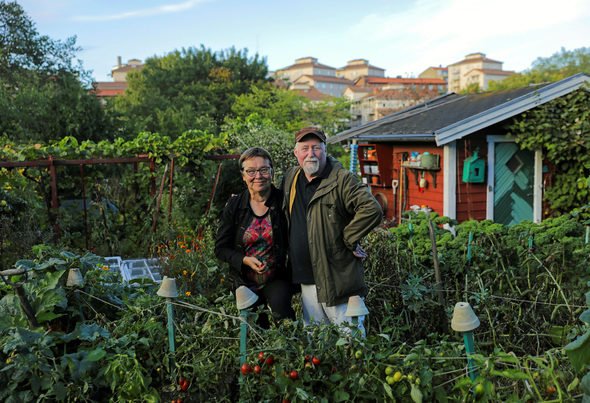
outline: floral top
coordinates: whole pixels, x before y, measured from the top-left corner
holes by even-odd
[[[246,255],[255,257],[263,263],[266,262],[265,272],[259,273],[248,267],[244,274],[248,280],[249,286],[255,285],[255,289],[259,289],[274,276],[276,269],[276,263],[275,258],[272,252],[273,246],[273,233],[270,216],[267,212],[263,217],[254,216],[250,224],[246,229],[243,236],[243,241]]]

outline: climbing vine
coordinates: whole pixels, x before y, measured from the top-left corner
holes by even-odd
[[[554,184],[545,189],[545,200],[548,204],[554,216],[562,214],[587,203],[590,195],[590,91],[585,87],[563,96],[525,112],[513,121],[509,128],[510,134],[516,136],[516,141],[523,148],[531,150],[542,149],[545,158],[555,169]]]

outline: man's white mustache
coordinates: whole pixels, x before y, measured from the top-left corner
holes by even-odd
[[[319,162],[319,159],[316,157],[308,157],[303,161],[306,162],[317,162],[315,163]]]

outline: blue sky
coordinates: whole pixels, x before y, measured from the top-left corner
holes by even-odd
[[[337,68],[344,66],[348,60],[363,58],[376,66],[386,69],[386,76],[416,76],[430,66],[446,65],[462,60],[467,53],[482,52],[492,59],[504,62],[504,69],[518,72],[528,68],[537,57],[548,57],[564,48],[570,50],[590,45],[590,0],[494,0],[364,0],[360,1],[212,0],[16,0],[35,23],[40,34],[62,40],[75,35],[83,50],[79,55],[85,69],[93,71],[93,77],[98,81],[111,81],[110,72],[120,55],[124,62],[133,58],[144,60],[155,55],[162,56],[176,49],[203,45],[213,50],[222,50],[233,46],[239,49],[247,48],[251,56],[256,53],[266,58],[270,71],[287,66],[297,58],[311,56],[318,58],[321,63]]]

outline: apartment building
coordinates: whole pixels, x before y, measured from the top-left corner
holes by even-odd
[[[369,64],[368,60],[362,59],[353,59],[355,60],[348,61],[346,66],[343,67],[336,70],[336,76],[344,78],[349,80],[354,81],[361,77],[365,76],[380,77],[384,77],[385,69],[380,68]]]
[[[136,70],[140,71],[143,67],[141,60],[137,59],[130,59],[127,64],[123,64],[119,55],[117,58],[117,65],[112,68],[111,73],[114,82],[95,82],[93,92],[102,104],[105,104],[109,98],[124,94],[128,86],[126,81],[126,77],[129,71]]]
[[[466,55],[465,59],[456,63],[452,64],[448,66],[448,91],[457,93],[467,88],[468,86],[477,84],[480,90],[485,91],[488,87],[490,81],[500,81],[514,73],[514,71],[506,71],[502,69],[503,62],[498,61],[487,58],[484,53],[479,52]]]
[[[428,68],[418,75],[418,78],[431,78],[442,79],[446,81],[448,81],[448,68],[440,66],[438,67],[430,67]]]
[[[372,92],[365,95],[359,99],[354,100],[351,105],[351,127],[356,127],[381,118],[425,101],[438,97],[441,93],[437,87],[419,87],[404,86],[393,88],[378,88],[374,87]],[[349,94],[350,87],[345,94]]]

